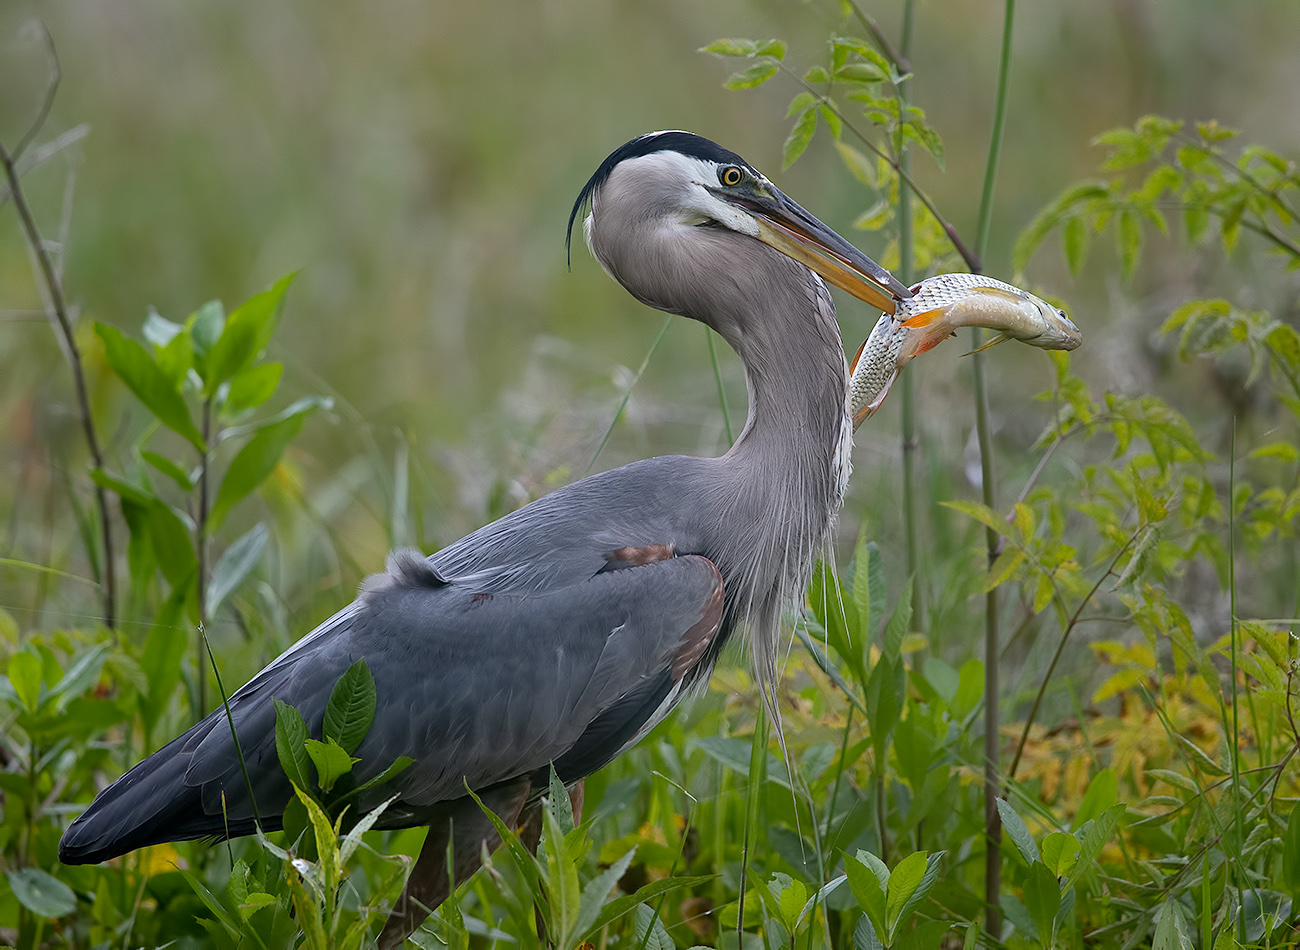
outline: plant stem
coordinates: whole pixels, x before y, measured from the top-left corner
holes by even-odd
[[[998,777],[999,755],[999,618],[997,588],[986,594],[985,615],[985,752],[986,888],[986,930],[993,939],[999,939],[1001,932],[1000,888],[1001,866],[1001,821],[995,804],[1001,788]],[[991,224],[993,197],[1005,123],[1012,36],[1015,12],[1015,0],[1006,0],[993,124],[977,225],[975,256],[982,261],[986,253]],[[993,460],[983,353],[976,352],[973,359],[976,423],[981,460],[983,503],[995,509],[997,495]],[[1001,536],[992,529],[986,529],[986,543],[990,568],[1001,552]],[[981,343],[981,330],[972,328],[972,341],[975,348]]]
[[[901,423],[903,486],[903,505],[908,573],[912,580],[912,613],[914,629],[926,632],[924,592],[921,569],[917,483],[919,440],[916,429],[916,401],[915,378],[913,374],[903,374],[902,382]],[[900,187],[899,192],[898,214],[899,228],[899,278],[903,284],[910,285],[914,279],[913,229],[910,187]],[[913,35],[915,0],[905,0],[899,60],[910,61]],[[903,138],[899,156],[900,174],[911,175],[911,149]],[[905,114],[910,97],[908,83],[899,85],[900,114]],[[917,653],[918,668],[922,665],[924,653]]]
[[[13,155],[0,143],[0,162],[3,166],[11,197],[22,223],[28,244],[37,262],[46,290],[46,312],[72,374],[79,417],[93,466],[97,469],[103,469],[103,457],[93,423],[82,361],[69,316],[59,274],[54,267],[20,185],[16,162],[35,130],[33,126]],[[115,628],[116,595],[114,575],[114,555],[113,534],[106,493],[102,486],[95,485],[94,490],[100,526],[103,560],[100,576],[102,582],[104,623],[110,629]],[[92,563],[97,559],[91,554]]]
[[[200,461],[199,484],[199,505],[196,519],[195,538],[197,568],[196,593],[198,620],[196,635],[196,671],[195,722],[201,720],[206,713],[207,698],[206,667],[208,652],[206,640],[207,615],[206,610],[207,532],[207,522],[209,510],[209,454],[211,442],[211,420],[212,398],[204,398],[202,408],[202,435],[205,448]]]

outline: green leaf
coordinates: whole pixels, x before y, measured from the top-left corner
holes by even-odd
[[[758,48],[758,43],[754,40],[735,38],[721,38],[699,48],[698,52],[709,53],[724,56],[742,57],[756,55]]]
[[[902,919],[901,912],[921,883],[927,868],[927,854],[923,851],[916,851],[903,858],[895,867],[891,873],[887,892],[886,909],[886,939],[891,945],[897,928]]]
[[[642,950],[676,950],[676,946],[667,932],[661,920],[650,906],[644,903],[637,906],[635,918],[635,946]]]
[[[10,658],[8,668],[8,678],[19,700],[26,709],[34,713],[38,707],[42,680],[42,668],[40,659],[32,653],[22,651],[15,654]]]
[[[259,561],[265,548],[270,533],[265,524],[260,522],[226,549],[216,566],[206,592],[206,614],[209,619],[213,617],[229,595],[241,585]]]
[[[754,88],[764,83],[777,74],[779,67],[776,63],[760,63],[735,73],[725,81],[724,88],[735,90]]]
[[[1155,931],[1151,946],[1152,950],[1193,950],[1195,944],[1188,929],[1188,925],[1181,906],[1175,898],[1169,898],[1158,909],[1155,916]]]
[[[242,369],[232,377],[223,410],[228,415],[234,415],[263,405],[276,391],[283,373],[283,364],[279,362],[271,362],[252,366]]]
[[[175,482],[185,493],[193,490],[194,484],[186,470],[175,462],[159,454],[149,450],[140,450],[141,458],[155,469]]]
[[[874,163],[864,154],[854,147],[842,141],[837,140],[835,144],[837,150],[846,167],[857,181],[870,188],[875,188],[877,184],[877,178]]]
[[[1108,809],[1114,806],[1118,800],[1118,781],[1116,773],[1110,767],[1099,771],[1090,782],[1071,824],[1071,831],[1078,831],[1085,822],[1098,818]]]
[[[1040,860],[1038,850],[1033,838],[1024,822],[1006,800],[999,797],[997,801],[997,808],[1003,823],[1003,827],[1026,861],[1031,866]]]
[[[1300,893],[1300,806],[1294,806],[1290,814],[1285,831],[1282,837],[1282,881],[1294,893]]]
[[[963,513],[998,533],[1014,540],[1014,532],[1003,516],[991,508],[982,504],[967,500],[954,500],[941,502],[943,506]]]
[[[96,322],[94,331],[104,344],[106,359],[115,373],[161,423],[188,440],[198,451],[203,452],[205,447],[202,435],[194,424],[178,388],[167,376],[141,344],[127,337],[114,327]]]
[[[192,584],[197,571],[197,558],[190,529],[172,508],[159,499],[147,507],[147,529],[160,571],[174,590],[178,590],[188,584]]]
[[[1062,877],[1072,869],[1080,851],[1079,841],[1074,835],[1063,832],[1050,832],[1043,840],[1041,846],[1043,861],[1055,876]]]
[[[305,742],[306,752],[315,766],[319,786],[325,792],[331,791],[338,779],[351,772],[353,764],[359,760],[352,757],[333,738],[324,742],[308,738]]]
[[[1083,218],[1078,215],[1072,215],[1064,220],[1062,227],[1062,243],[1066,260],[1072,275],[1076,277],[1081,273],[1086,257],[1090,241],[1090,235],[1089,230]]]
[[[295,277],[295,272],[279,280],[267,290],[254,296],[234,310],[226,319],[220,335],[213,343],[207,354],[201,370],[205,385],[203,394],[211,398],[221,384],[229,380],[265,349],[274,331],[283,303],[285,293]]]
[[[1032,917],[1037,928],[1040,942],[1047,948],[1053,945],[1054,922],[1061,903],[1061,892],[1057,878],[1042,862],[1037,862],[1032,865],[1024,886],[1024,904]]]
[[[886,625],[881,646],[882,656],[895,663],[900,657],[902,641],[910,626],[912,614],[912,593],[913,579],[909,578]]]
[[[324,714],[323,725],[323,734],[326,739],[334,741],[349,755],[354,753],[370,730],[375,715],[377,698],[375,682],[363,656],[357,659],[342,675],[333,688]]]
[[[306,809],[314,834],[317,847],[318,861],[317,867],[321,876],[322,889],[326,900],[332,900],[341,877],[341,870],[338,863],[337,833],[319,803],[307,792],[301,789],[295,789],[296,795]]]
[[[42,870],[29,867],[5,872],[14,896],[22,906],[41,918],[55,918],[69,914],[76,910],[77,902],[75,894],[68,885]]]
[[[1294,327],[1285,323],[1278,323],[1265,337],[1265,341],[1277,356],[1294,370],[1300,368],[1300,335]]]
[[[62,714],[70,701],[83,695],[97,683],[109,654],[108,644],[100,644],[80,655],[67,669],[62,676],[50,690],[50,696],[56,698],[55,712]]]
[[[896,929],[907,922],[915,911],[921,906],[938,880],[943,858],[947,852],[943,850],[926,855],[924,870],[920,880],[913,889],[909,897],[904,901],[893,925]],[[898,872],[897,866],[891,875],[889,896],[891,903],[894,896],[894,877]]]
[[[614,899],[603,906],[599,915],[589,928],[588,933],[599,930],[607,924],[621,917],[643,903],[674,889],[694,889],[712,880],[711,876],[671,877],[653,881],[643,886],[632,894]]]
[[[299,432],[307,414],[321,406],[319,401],[305,402],[301,400],[302,410],[257,430],[250,440],[243,446],[232,461],[222,481],[209,518],[209,531],[215,531],[236,504],[258,487],[274,470],[287,446]]]
[[[1118,803],[1104,811],[1098,818],[1079,828],[1075,834],[1080,840],[1080,851],[1078,859],[1066,876],[1062,886],[1064,890],[1072,886],[1078,879],[1095,861],[1127,807],[1122,803]]]
[[[859,907],[870,920],[877,936],[887,933],[885,926],[887,902],[886,894],[889,878],[889,872],[878,858],[866,851],[859,851],[856,857],[846,856],[844,864],[850,887]],[[884,872],[882,881],[881,868]]]
[[[574,923],[573,934],[576,940],[581,940],[594,930],[602,908],[630,865],[636,851],[634,846],[589,882],[582,892],[577,916]]]
[[[297,709],[276,698],[273,702],[276,714],[275,741],[277,754],[281,767],[286,775],[295,786],[304,790],[312,788],[308,773],[309,757],[306,748],[309,732],[304,719]]]
[[[360,785],[350,793],[344,797],[344,799],[352,797],[371,788],[376,787],[390,781],[412,764],[414,760],[406,756],[399,756],[390,765],[377,775]]]

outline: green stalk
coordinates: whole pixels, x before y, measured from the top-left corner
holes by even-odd
[[[901,421],[903,488],[903,505],[908,575],[914,579],[912,587],[912,615],[915,629],[926,631],[924,586],[920,581],[921,575],[917,481],[919,441],[916,429],[916,405],[915,382],[913,374],[902,374]],[[898,209],[899,231],[899,278],[905,286],[913,283],[913,229],[910,187],[900,187]],[[912,45],[915,0],[904,0],[900,54],[904,61],[910,61]],[[911,152],[904,138],[900,149],[899,160],[903,176],[911,174]],[[909,102],[908,83],[899,86],[900,111],[904,111]],[[925,654],[918,654],[918,666]]]
[[[751,852],[758,834],[761,805],[761,797],[766,778],[766,771],[769,728],[766,703],[761,696],[756,704],[756,720],[748,776],[748,785],[746,797],[746,811],[738,907],[737,938],[738,945],[743,945],[743,922]]]
[[[1242,852],[1240,785],[1240,739],[1238,715],[1237,657],[1238,647],[1238,629],[1235,580],[1235,475],[1236,417],[1234,416],[1230,442],[1228,508],[1228,564],[1230,607],[1230,671],[1232,719],[1230,757],[1232,777],[1232,836],[1234,840],[1232,854],[1240,856]],[[1245,940],[1245,925],[1244,914],[1238,914],[1238,940]]]
[[[985,752],[986,886],[986,931],[996,940],[1001,932],[1000,888],[1001,868],[1001,823],[995,803],[1001,789],[998,776],[999,758],[999,618],[997,588],[986,594],[985,617]],[[975,253],[981,261],[985,258],[991,225],[993,197],[1005,123],[1012,36],[1015,12],[1015,0],[1006,0],[993,125],[978,218]],[[986,506],[996,509],[997,492],[993,462],[983,353],[975,352],[973,367],[977,434],[981,458],[982,500]],[[996,561],[1001,549],[1000,535],[991,529],[985,529],[989,566]],[[981,330],[972,328],[972,342],[976,349],[981,343]]]

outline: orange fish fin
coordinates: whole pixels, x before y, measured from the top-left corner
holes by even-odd
[[[902,325],[909,328],[915,328],[927,326],[939,318],[946,312],[946,308],[939,308],[923,312],[902,321]]]

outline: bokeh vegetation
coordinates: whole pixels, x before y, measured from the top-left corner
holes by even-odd
[[[1002,7],[932,4],[916,8],[908,78],[895,57],[901,5],[592,4],[478,5],[73,4],[0,9],[0,143],[13,150],[39,110],[48,75],[41,39],[22,38],[22,17],[39,11],[58,46],[64,77],[21,183],[67,297],[104,457],[92,473],[74,387],[13,200],[0,207],[0,445],[6,537],[0,574],[0,939],[23,946],[344,945],[375,931],[420,835],[343,827],[305,794],[315,853],[290,855],[282,839],[154,848],[108,867],[64,868],[55,861],[59,831],[100,785],[220,701],[198,625],[231,688],[344,603],[392,545],[436,548],[559,483],[655,451],[719,452],[744,408],[743,381],[728,353],[715,379],[704,330],[677,320],[638,377],[659,325],[576,250],[566,274],[561,231],[573,194],[607,150],[647,128],[690,127],[739,150],[806,205],[891,267],[899,262],[898,179],[885,159],[911,141],[916,182],[961,235],[973,232],[989,134]],[[792,772],[769,735],[740,655],[728,658],[708,692],[588,783],[585,823],[568,832],[565,796],[553,795],[539,857],[508,847],[438,915],[421,940],[451,945],[538,941],[535,904],[552,939],[612,946],[1290,946],[1299,876],[1293,619],[1300,615],[1300,338],[1296,337],[1300,130],[1293,107],[1300,7],[1275,2],[1025,5],[1017,14],[1006,137],[985,269],[1067,302],[1087,341],[1070,359],[1003,345],[986,358],[1000,496],[981,502],[968,364],[956,342],[914,364],[921,451],[918,571],[907,576],[896,399],[862,429],[834,569],[820,570],[786,665],[783,726]],[[1000,927],[984,935],[984,591],[1000,590]],[[962,265],[923,203],[913,203],[912,257],[918,273]],[[106,625],[97,485],[116,527],[114,624]],[[870,324],[849,304],[841,318],[851,346]],[[924,112],[899,125],[898,91]],[[1000,556],[986,563],[984,528],[1002,538]]]

